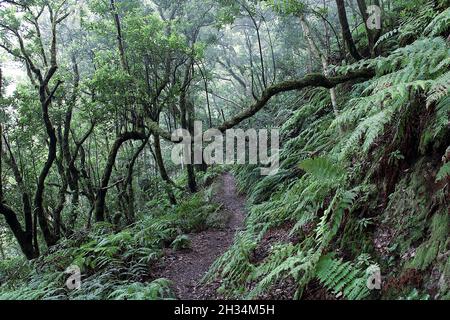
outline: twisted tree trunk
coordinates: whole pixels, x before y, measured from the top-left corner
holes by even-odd
[[[109,155],[105,169],[102,177],[100,186],[97,192],[95,203],[95,213],[96,221],[100,222],[105,220],[104,212],[105,214],[105,203],[106,197],[109,187],[108,187],[112,172],[118,152],[123,143],[130,140],[144,140],[148,138],[145,134],[138,132],[128,132],[119,136],[114,143]]]

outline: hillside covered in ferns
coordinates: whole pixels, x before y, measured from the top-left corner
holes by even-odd
[[[450,300],[450,4],[449,0],[99,0],[0,0],[0,300],[107,300],[209,299]],[[172,154],[179,141],[172,140],[174,130],[183,129],[194,134],[194,121],[202,121],[204,130],[216,128],[223,133],[230,129],[280,129],[279,168],[273,175],[261,175],[263,164],[174,164]],[[73,289],[67,279],[74,270],[80,272],[80,285]]]

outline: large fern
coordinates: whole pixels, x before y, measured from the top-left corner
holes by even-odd
[[[345,262],[341,259],[336,259],[330,254],[321,257],[317,266],[317,277],[324,286],[330,290],[337,296],[340,292],[347,300],[360,300],[365,298],[370,294],[370,290],[368,289],[367,282],[368,277],[365,271],[360,269],[350,262]]]
[[[371,61],[364,61],[365,64],[376,68],[378,76],[364,84],[364,90],[360,93],[364,96],[352,99],[333,123],[331,128],[356,126],[349,134],[346,141],[341,143],[341,158],[359,151],[367,153],[379,137],[385,132],[385,128],[395,120],[401,120],[396,115],[407,115],[405,111],[412,96],[418,93],[428,95],[428,104],[437,103],[437,111],[434,115],[437,123],[444,123],[448,116],[448,104],[438,104],[448,96],[449,81],[448,72],[450,49],[444,38],[437,37],[419,40],[408,46],[397,50],[387,57],[375,59]],[[346,69],[352,67],[346,65]],[[439,125],[438,131],[443,125]]]

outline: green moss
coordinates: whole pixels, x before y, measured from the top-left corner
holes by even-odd
[[[443,299],[448,300],[450,300],[450,255],[449,255],[443,268],[440,280],[439,281],[440,293]]]
[[[447,240],[449,233],[449,216],[445,213],[441,213],[434,216],[432,220],[430,229],[431,229],[429,240],[421,244],[417,249],[416,254],[413,260],[406,265],[410,268],[414,268],[424,270],[430,266],[436,258],[439,253],[444,251],[446,247]]]
[[[410,174],[406,175],[397,185],[395,191],[389,197],[388,205],[382,216],[382,221],[385,226],[393,231],[394,236],[392,245],[397,245],[400,255],[404,254],[417,242],[423,238],[427,225],[427,215],[430,210],[431,204],[430,198],[425,196],[427,192],[421,173],[423,169],[423,165],[421,161],[415,167]]]

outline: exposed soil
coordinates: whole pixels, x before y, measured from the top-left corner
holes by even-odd
[[[185,300],[191,300],[214,299],[219,298],[216,294],[217,284],[204,285],[199,282],[207,272],[216,259],[220,257],[232,244],[236,233],[243,227],[245,216],[245,198],[237,194],[235,180],[231,174],[227,173],[221,177],[221,189],[215,197],[215,201],[223,205],[222,213],[229,216],[227,227],[222,230],[209,230],[202,232],[188,235],[190,236],[192,250],[186,251],[174,251],[170,249],[166,249],[166,255],[163,261],[163,266],[158,276],[171,280],[173,284],[173,289],[178,299]]]

